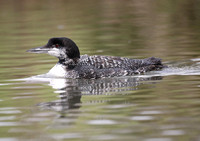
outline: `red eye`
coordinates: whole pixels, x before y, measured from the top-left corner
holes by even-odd
[[[58,49],[59,45],[58,44],[55,45]]]

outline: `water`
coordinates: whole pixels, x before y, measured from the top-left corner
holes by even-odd
[[[0,141],[21,141],[68,140],[86,141],[91,140],[113,140],[118,141],[125,140],[130,141],[134,140],[149,141],[200,141],[200,112],[199,108],[200,104],[200,98],[199,94],[200,88],[200,47],[200,29],[199,25],[200,21],[200,3],[196,0],[175,1],[153,0],[146,1],[142,0],[124,1],[120,0],[114,1],[110,0],[98,1],[93,1],[89,0],[83,1],[49,1],[45,0],[39,1],[0,1],[0,95]],[[31,48],[44,45],[50,37],[63,37],[61,36],[69,37],[75,41],[79,47],[81,54],[98,55],[105,55],[120,56],[134,58],[144,58],[153,56],[162,58],[164,63],[170,67],[161,71],[148,73],[136,76],[115,78],[108,78],[93,80],[78,80],[57,78],[47,78],[42,75],[55,65],[57,59],[50,56],[40,54],[31,54],[24,52]]]

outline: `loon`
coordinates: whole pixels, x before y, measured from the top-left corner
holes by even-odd
[[[164,66],[159,58],[152,57],[144,59],[132,59],[123,57],[107,56],[93,55],[95,56],[81,55],[80,54],[79,49],[75,42],[68,38],[64,37],[57,37],[53,38],[50,38],[47,44],[41,47],[34,48],[27,50],[27,52],[36,53],[45,53],[56,57],[60,60],[58,62],[47,74],[54,77],[75,78],[79,78],[94,79],[106,77],[112,77],[127,76],[144,73],[150,71],[159,70],[163,68],[164,68]]]

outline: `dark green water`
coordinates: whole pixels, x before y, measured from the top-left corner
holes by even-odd
[[[0,141],[42,141],[46,140],[51,141],[64,140],[77,141],[112,140],[119,141],[123,140],[130,141],[200,141],[200,40],[200,2],[196,0],[104,0],[100,1],[94,0],[79,1],[65,0],[33,0],[22,0],[18,1],[10,0],[5,1],[1,0],[0,3]],[[170,67],[158,72],[153,72],[137,76],[118,78],[110,78],[94,80],[79,80],[40,78],[33,77],[33,76],[46,73],[56,64],[57,59],[47,55],[26,53],[27,49],[43,45],[52,37],[64,37],[68,37],[74,40],[80,48],[81,54],[120,56],[134,58],[144,58],[153,56],[162,58],[164,63]]]

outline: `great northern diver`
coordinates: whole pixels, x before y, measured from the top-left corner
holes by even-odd
[[[159,70],[163,68],[164,66],[159,58],[152,57],[144,59],[132,59],[121,57],[107,56],[93,55],[95,56],[81,55],[80,57],[80,53],[77,45],[71,39],[64,37],[57,37],[55,38],[51,38],[46,45],[28,50],[27,51],[27,52],[38,53],[45,53],[56,57],[60,60],[58,62],[47,74],[54,77],[75,78],[79,78],[94,79],[106,77],[113,77],[133,75],[155,70]]]

